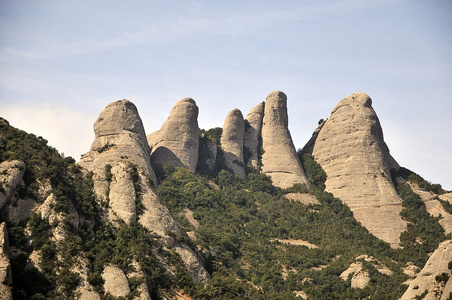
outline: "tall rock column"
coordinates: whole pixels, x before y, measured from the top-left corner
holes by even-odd
[[[340,101],[332,111],[330,118],[316,131],[306,148],[311,148],[313,156],[327,174],[326,189],[347,204],[353,212],[355,218],[373,234],[377,237],[389,243],[394,247],[398,247],[400,233],[406,229],[406,223],[401,218],[399,214],[402,209],[401,200],[397,193],[391,180],[390,171],[399,169],[397,162],[389,155],[389,150],[383,139],[383,133],[377,116],[372,106],[372,99],[366,93],[355,93]]]
[[[246,121],[245,126],[245,130],[244,147],[249,153],[249,158],[244,163],[250,163],[254,168],[258,169],[259,152],[259,148],[261,145],[261,133],[264,111],[264,103],[260,103],[251,109],[245,118]]]
[[[151,159],[153,166],[157,163],[164,165],[168,163],[179,167],[187,167],[193,173],[195,173],[198,159],[199,143],[198,112],[198,108],[194,100],[190,98],[184,98],[176,103],[173,107],[168,118],[159,130],[148,135],[148,143],[152,150],[151,155]]]
[[[283,92],[279,91],[274,91],[267,96],[264,113],[262,129],[262,140],[264,152],[262,156],[262,172],[270,176],[275,186],[283,188],[291,187],[296,183],[306,184],[309,185],[304,171],[302,167],[292,140],[288,127],[287,98]]]
[[[221,138],[221,146],[224,152],[224,156],[226,164],[233,172],[233,173],[242,178],[246,177],[244,166],[243,149],[243,145],[245,130],[245,125],[243,117],[241,111],[237,109],[233,109],[233,110],[229,112],[224,122],[223,128],[223,132]]]

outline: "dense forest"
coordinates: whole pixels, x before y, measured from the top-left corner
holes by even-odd
[[[171,248],[157,243],[154,234],[137,223],[113,226],[104,219],[102,204],[95,201],[92,191],[92,174],[83,171],[72,158],[61,155],[43,139],[5,124],[0,124],[0,161],[21,160],[26,166],[23,185],[16,191],[18,199],[30,198],[39,202],[39,184],[49,182],[56,199],[53,209],[59,217],[51,221],[34,212],[17,224],[8,220],[2,211],[0,223],[6,221],[10,244],[14,299],[65,299],[76,298],[75,289],[80,281],[80,275],[73,270],[81,258],[86,261],[89,281],[103,299],[115,299],[103,291],[102,269],[108,264],[114,264],[125,270],[132,268],[133,262],[138,262],[145,276],[129,279],[131,292],[126,299],[132,299],[140,294],[137,287],[143,282],[147,283],[153,300],[171,297],[176,290],[195,299],[296,299],[297,293],[304,293],[311,299],[395,299],[400,297],[408,287],[404,282],[409,278],[402,270],[410,263],[422,268],[429,256],[446,237],[437,219],[430,216],[422,200],[406,183],[398,183],[397,190],[403,201],[402,217],[409,222],[407,231],[401,235],[401,249],[395,249],[372,235],[354,219],[350,209],[325,189],[326,174],[310,154],[299,151],[299,156],[311,186],[297,184],[287,190],[273,187],[269,177],[248,165],[246,179],[241,179],[227,170],[222,159],[220,147],[215,171],[203,169],[193,175],[187,169],[166,165],[155,169],[159,182],[156,192],[191,238],[190,245],[202,254],[212,278],[206,286],[192,281],[179,257]],[[351,274],[345,281],[339,276],[358,259],[371,277],[368,285],[363,289],[351,288]],[[444,192],[439,185],[431,184],[415,173],[403,168],[395,176],[417,183],[425,189],[440,193]],[[308,204],[288,199],[290,193],[307,194],[318,200]],[[29,268],[29,258],[36,250],[40,250],[41,258],[39,268]],[[222,129],[214,129],[203,133],[200,143],[207,138],[218,140]],[[56,241],[52,235],[57,226],[65,232],[65,239]],[[376,268],[383,265],[391,271],[384,274]],[[80,222],[74,222],[71,213],[75,209]],[[172,274],[165,271],[164,264],[172,266]],[[378,264],[361,257],[365,254]],[[446,201],[443,206],[450,211]],[[139,186],[136,190],[139,199]],[[420,238],[421,244],[415,241]]]

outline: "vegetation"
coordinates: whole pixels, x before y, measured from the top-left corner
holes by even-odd
[[[88,281],[104,299],[113,299],[104,293],[102,273],[106,265],[116,265],[130,275],[138,263],[141,275],[129,278],[130,293],[126,298],[131,299],[139,295],[138,286],[146,282],[153,299],[161,299],[171,294],[171,288],[182,290],[194,299],[296,299],[294,291],[303,291],[314,299],[398,299],[407,287],[402,284],[407,278],[401,268],[410,261],[420,267],[424,265],[429,255],[446,236],[435,218],[428,214],[422,201],[406,184],[398,184],[397,189],[403,200],[402,216],[408,223],[408,230],[401,235],[402,249],[393,249],[386,243],[376,238],[357,222],[349,208],[325,189],[326,174],[310,154],[298,152],[311,187],[299,184],[284,190],[273,186],[269,177],[248,166],[246,179],[242,180],[226,169],[220,146],[221,127],[205,131],[200,139],[201,150],[210,141],[214,141],[218,151],[214,169],[200,163],[197,174],[191,174],[188,170],[167,165],[155,168],[159,183],[156,191],[163,202],[186,231],[193,231],[197,237],[190,246],[201,250],[212,278],[207,285],[193,283],[182,260],[172,247],[163,245],[154,234],[138,223],[113,225],[107,221],[104,214],[108,204],[94,200],[92,174],[83,172],[73,159],[62,156],[43,139],[0,123],[0,161],[18,159],[26,163],[25,184],[18,189],[17,195],[22,198],[28,197],[43,202],[38,188],[47,182],[56,198],[52,208],[52,218],[36,213],[19,223],[8,223],[11,248],[18,250],[11,260],[14,285],[13,292],[16,299],[70,299],[75,297],[75,290],[82,277],[73,269],[81,260],[87,265]],[[371,262],[362,261],[364,268],[371,276],[370,284],[364,289],[351,289],[351,279],[343,280],[338,276],[363,253],[372,256],[393,271],[393,276],[381,274]],[[403,169],[393,176],[408,179],[435,193],[443,192],[441,186],[430,184],[409,170]],[[132,165],[130,175],[135,190],[137,212],[140,213],[142,183],[137,166]],[[306,204],[286,199],[285,193],[310,193],[318,199],[318,204]],[[108,184],[113,180],[112,165],[105,165],[105,174]],[[29,268],[32,252],[40,257],[37,268]],[[290,244],[291,240],[308,242],[318,247]],[[185,212],[191,210],[198,225],[186,218]],[[440,283],[448,279],[443,273],[435,279]],[[208,152],[200,152],[200,161],[208,156]],[[176,243],[188,241],[176,239]]]

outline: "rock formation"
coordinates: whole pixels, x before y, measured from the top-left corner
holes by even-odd
[[[8,233],[5,222],[0,224],[0,298],[7,300],[12,299],[12,291],[11,286],[13,282],[12,281],[11,265],[9,259],[9,250]]]
[[[452,260],[452,239],[441,243],[428,260],[425,266],[414,280],[410,284],[406,291],[400,299],[403,300],[409,300],[413,299],[427,291],[427,294],[421,299],[450,299],[448,297],[452,291],[452,281],[451,270],[447,267]],[[448,274],[448,278],[447,282],[438,282],[435,277],[444,273]]]
[[[20,161],[15,160],[11,161],[5,161],[0,164],[0,182],[2,189],[0,189],[0,212],[7,202],[9,202],[18,185],[22,180],[23,176],[25,172],[25,164]]]
[[[365,226],[371,233],[395,247],[399,246],[399,236],[406,228],[406,224],[401,218],[399,214],[402,209],[401,200],[396,191],[391,180],[391,170],[396,170],[400,168],[391,156],[383,138],[383,133],[377,116],[372,107],[372,102],[369,96],[363,93],[355,93],[342,100],[332,111],[330,118],[316,130],[312,139],[306,146],[304,150],[309,150],[327,174],[326,189],[347,204],[353,212],[355,218]]]
[[[194,100],[190,98],[184,98],[176,103],[173,107],[168,118],[159,130],[148,135],[147,139],[152,152],[151,159],[153,165],[157,164],[171,164],[180,167],[187,167],[193,173],[195,172],[198,160],[199,143],[198,112],[198,108]]]
[[[264,152],[262,156],[262,172],[270,176],[275,186],[283,188],[290,187],[297,183],[309,185],[306,176],[302,167],[295,148],[288,128],[287,97],[282,91],[274,91],[268,95],[265,104],[264,115],[262,129],[262,142]]]
[[[224,156],[227,167],[233,171],[233,173],[242,178],[246,177],[244,166],[243,149],[243,145],[245,130],[245,125],[243,117],[241,111],[237,109],[233,109],[233,110],[229,112],[224,122],[223,128],[223,132],[221,138],[221,145],[224,152]]]
[[[153,189],[155,182],[155,176],[150,163],[150,149],[147,143],[145,134],[141,119],[134,104],[127,100],[120,100],[111,103],[102,111],[94,125],[95,139],[89,152],[83,156],[79,164],[88,170],[93,172],[94,193],[98,202],[109,204],[108,213],[110,221],[122,220],[127,224],[138,221],[145,227],[159,236],[165,245],[172,246],[186,264],[190,275],[195,282],[207,282],[210,277],[203,265],[203,261],[199,255],[183,243],[176,242],[173,235],[189,239],[186,233],[174,219],[167,208],[163,205]],[[142,205],[142,211],[137,211],[137,205],[140,201]]]
[[[261,133],[264,111],[264,103],[260,103],[251,109],[245,118],[246,121],[245,126],[245,132],[244,145],[245,151],[249,151],[249,158],[244,163],[250,163],[254,168],[258,169],[259,152],[259,148],[261,145]]]
[[[125,297],[131,292],[127,278],[124,273],[121,269],[113,265],[109,265],[105,267],[103,274],[102,272],[102,277],[104,281],[104,286],[105,292],[110,294],[115,297]]]

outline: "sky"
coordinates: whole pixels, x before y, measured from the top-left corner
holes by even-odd
[[[452,190],[452,38],[452,0],[382,0],[376,1],[354,0],[247,1],[133,0],[129,1],[103,0],[90,1],[0,0],[0,116],[8,120],[12,126],[43,137],[62,153],[77,160],[88,151],[94,138],[93,125],[98,115],[109,102],[127,98],[137,106],[147,134],[158,130],[166,119],[175,101],[192,96],[199,108],[199,127],[205,129],[223,126],[224,119],[230,110],[238,107],[244,115],[274,90],[282,90],[288,97],[289,128],[296,148],[302,148],[311,136],[319,120],[328,118],[335,105],[346,96],[359,91],[369,93],[383,129],[385,140],[393,156],[399,164],[421,175],[427,180]]]

